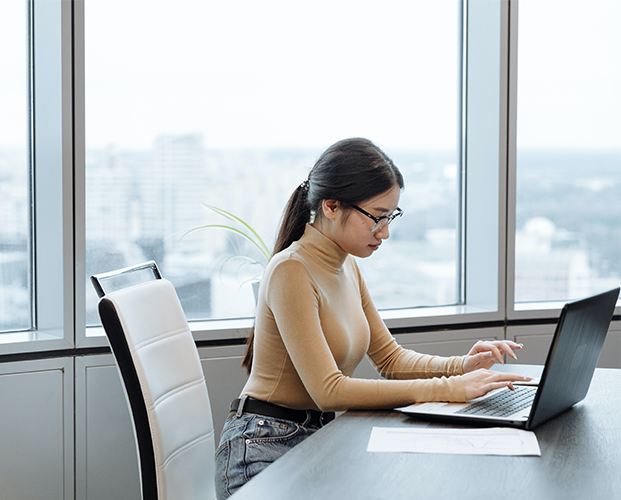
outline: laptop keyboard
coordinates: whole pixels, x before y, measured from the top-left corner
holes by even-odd
[[[454,413],[459,414],[500,417],[506,417],[515,413],[531,405],[538,387],[516,386],[515,391],[505,390],[483,400],[475,402]]]

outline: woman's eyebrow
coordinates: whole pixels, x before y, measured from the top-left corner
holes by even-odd
[[[399,208],[400,207],[397,207],[391,210],[386,208],[378,207],[374,207],[371,209],[382,213],[388,213],[393,212]]]

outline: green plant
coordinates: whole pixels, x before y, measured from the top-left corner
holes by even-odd
[[[239,229],[233,226],[224,224],[210,224],[194,228],[186,232],[183,237],[191,233],[211,228],[218,228],[230,231],[242,237],[254,245],[259,251],[261,255],[265,260],[265,264],[251,257],[244,255],[238,255],[229,257],[225,263],[232,259],[244,259],[253,264],[257,264],[264,267],[271,257],[271,253],[264,241],[260,236],[250,225],[240,218],[229,212],[220,208],[208,204],[202,203],[205,207],[219,215],[240,225],[242,229]]]

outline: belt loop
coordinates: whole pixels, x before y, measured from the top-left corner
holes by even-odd
[[[248,396],[246,395],[242,395],[242,396],[240,399],[239,405],[236,413],[236,417],[241,417],[246,400]]]
[[[305,426],[307,426],[312,423],[312,414],[311,410],[304,410],[306,414],[306,419],[302,425]]]

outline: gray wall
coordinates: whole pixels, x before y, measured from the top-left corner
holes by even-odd
[[[71,499],[106,500],[115,499],[140,500],[138,469],[132,427],[119,376],[111,354],[0,363],[0,494],[1,500],[67,500]],[[401,344],[423,352],[447,355],[465,353],[476,339],[512,338],[524,343],[526,348],[519,354],[521,363],[542,363],[554,330],[554,325],[470,330],[448,331],[429,333],[403,334],[396,336]],[[199,352],[208,385],[217,435],[228,413],[228,404],[238,395],[247,378],[239,365],[244,346],[200,348]],[[615,321],[608,336],[599,366],[621,368],[621,325]],[[357,369],[356,376],[377,377],[374,370],[366,360]]]

